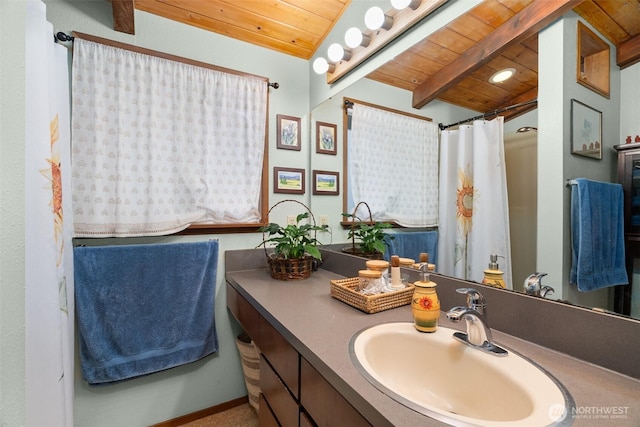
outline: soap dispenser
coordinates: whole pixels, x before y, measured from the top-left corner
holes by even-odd
[[[415,289],[412,298],[412,311],[415,327],[418,331],[425,332],[435,332],[437,328],[440,312],[440,303],[436,291],[437,284],[430,280],[426,264],[421,267],[421,280],[414,282]]]
[[[503,271],[499,270],[498,259],[498,255],[494,254],[490,254],[490,261],[488,265],[488,269],[484,269],[484,278],[482,284],[490,286],[499,288],[506,289]]]

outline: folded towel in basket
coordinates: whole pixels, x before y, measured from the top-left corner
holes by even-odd
[[[82,376],[91,384],[109,383],[155,372],[192,362],[217,351],[218,347],[214,316],[214,305],[218,252],[218,240],[211,240],[206,242],[188,243],[98,246],[74,247],[75,290]]]

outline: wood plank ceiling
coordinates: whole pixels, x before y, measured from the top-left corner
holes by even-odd
[[[135,0],[135,8],[144,11],[251,43],[304,59],[310,59],[349,5],[351,0],[178,0]]]
[[[371,79],[414,92],[414,107],[419,108],[434,98],[479,112],[487,112],[537,98],[538,31],[554,19],[572,9],[617,47],[617,63],[621,68],[640,61],[640,0],[485,0],[467,13],[459,17],[367,76]],[[112,0],[115,30],[134,33],[133,8],[305,59],[311,58],[349,5],[351,0]],[[515,77],[500,84],[489,84],[488,78],[497,71],[509,67],[517,69]],[[511,114],[520,115],[525,110],[518,110]]]

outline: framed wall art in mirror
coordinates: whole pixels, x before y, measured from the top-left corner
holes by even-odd
[[[301,149],[301,135],[300,130],[301,120],[300,118],[279,114],[277,117],[277,149],[284,149],[300,151]]]
[[[305,194],[305,170],[292,168],[274,167],[273,192],[275,193],[298,194]]]
[[[313,170],[313,195],[339,195],[339,172],[317,170]]]
[[[337,125],[328,123],[320,122],[316,122],[316,153],[336,155],[337,153]]]
[[[602,112],[598,111],[575,99],[571,99],[571,132],[572,154],[598,159],[602,159]]]

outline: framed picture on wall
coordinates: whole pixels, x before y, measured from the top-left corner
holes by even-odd
[[[337,151],[337,125],[333,124],[320,122],[316,122],[316,152],[318,153],[336,155]]]
[[[318,170],[313,170],[313,195],[339,195],[339,172],[326,171]]]
[[[301,135],[300,128],[301,120],[300,118],[279,114],[277,117],[277,148],[300,151],[301,149]]]
[[[274,167],[273,192],[276,193],[299,194],[305,194],[305,170],[292,168]]]
[[[602,159],[602,112],[598,111],[575,99],[571,99],[571,132],[572,154],[598,159]]]

